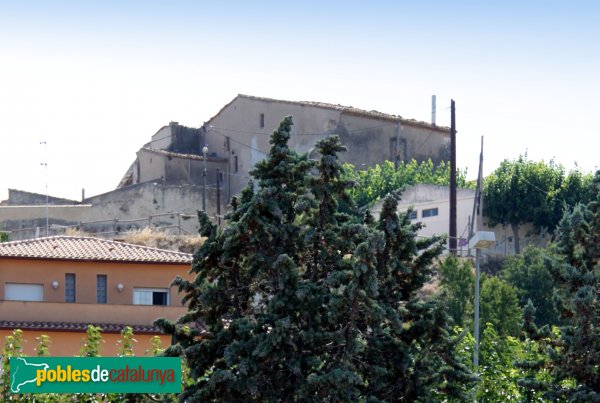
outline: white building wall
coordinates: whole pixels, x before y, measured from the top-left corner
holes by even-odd
[[[425,226],[417,232],[419,236],[428,237],[434,235],[447,235],[449,231],[449,220],[450,216],[449,197],[449,188],[443,186],[420,184],[408,188],[402,193],[398,208],[398,212],[405,212],[410,208],[416,211],[417,215],[413,222],[422,222]],[[457,233],[459,239],[463,239],[465,243],[468,237],[468,228],[475,198],[475,191],[470,189],[457,189]],[[375,217],[379,218],[383,202],[383,199],[373,207],[372,212]],[[437,215],[433,216],[423,217],[423,210],[437,209]],[[461,242],[459,241],[457,245],[459,251]]]
[[[166,150],[171,145],[172,139],[172,131],[170,126],[163,126],[158,132],[152,136],[150,147],[155,149],[159,149]]]

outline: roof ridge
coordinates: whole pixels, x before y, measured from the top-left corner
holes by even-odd
[[[191,262],[193,254],[155,247],[88,236],[79,236],[59,235],[55,236],[38,238],[0,243],[0,257],[36,258],[78,260],[118,261],[143,262],[159,262],[186,263]]]
[[[191,256],[192,254],[187,253],[183,252],[164,249],[144,245],[134,244],[129,242],[125,242],[117,241],[110,239],[100,238],[88,236],[83,236],[77,237],[73,236],[61,236],[64,237],[78,239],[76,238],[83,239],[98,240],[102,242],[110,243],[123,246],[128,246],[145,249],[176,254],[184,256]],[[55,238],[59,238],[60,236],[54,236]]]
[[[135,244],[128,242],[117,241],[110,239],[101,238],[90,236],[83,236],[61,235],[54,235],[54,236],[35,238],[28,239],[24,240],[19,240],[0,243],[0,247],[4,245],[20,243],[30,243],[42,241],[49,241],[59,239],[69,239],[78,240],[83,239],[96,241],[124,246],[129,246],[146,249],[177,254],[184,255],[193,255],[184,252],[176,251],[143,245]]]
[[[369,116],[369,117],[389,120],[393,120],[407,124],[430,128],[431,129],[445,131],[449,131],[450,128],[443,126],[433,125],[427,122],[408,118],[404,118],[400,115],[396,115],[378,111],[376,110],[368,110],[351,106],[349,106],[318,101],[296,101],[286,100],[243,94],[238,94],[231,102],[226,105],[214,116],[208,121],[210,122],[237,98],[242,98],[270,102],[277,102],[297,105],[317,107],[332,109],[344,112],[354,113]]]

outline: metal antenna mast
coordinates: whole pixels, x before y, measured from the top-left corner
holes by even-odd
[[[45,209],[46,217],[46,237],[50,236],[49,235],[49,207],[48,184],[48,160],[47,147],[47,143],[46,141],[42,141],[41,140],[40,145],[44,144],[44,162],[40,163],[45,167],[45,181],[46,201],[46,205]]]

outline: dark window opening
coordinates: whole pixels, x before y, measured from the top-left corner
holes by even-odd
[[[238,173],[239,166],[238,163],[238,156],[236,156],[238,155],[234,156],[234,173]]]
[[[66,273],[65,276],[65,302],[69,303],[73,303],[76,302],[76,278],[75,274],[71,273]]]
[[[100,304],[106,304],[107,302],[107,275],[97,275],[97,303]]]
[[[408,218],[412,220],[415,219],[417,219],[417,211],[416,211],[413,210],[408,212]]]
[[[438,216],[438,208],[432,208],[430,209],[424,209],[422,212],[422,216],[423,218],[428,217]]]
[[[152,305],[159,305],[166,306],[168,303],[167,292],[158,292],[154,291],[152,295]]]
[[[265,124],[265,118],[264,113],[261,113],[260,116],[260,128],[264,128]]]

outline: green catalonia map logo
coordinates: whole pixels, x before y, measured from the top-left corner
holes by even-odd
[[[17,357],[10,359],[10,391],[15,394],[26,393],[181,393],[181,358],[164,357]]]

